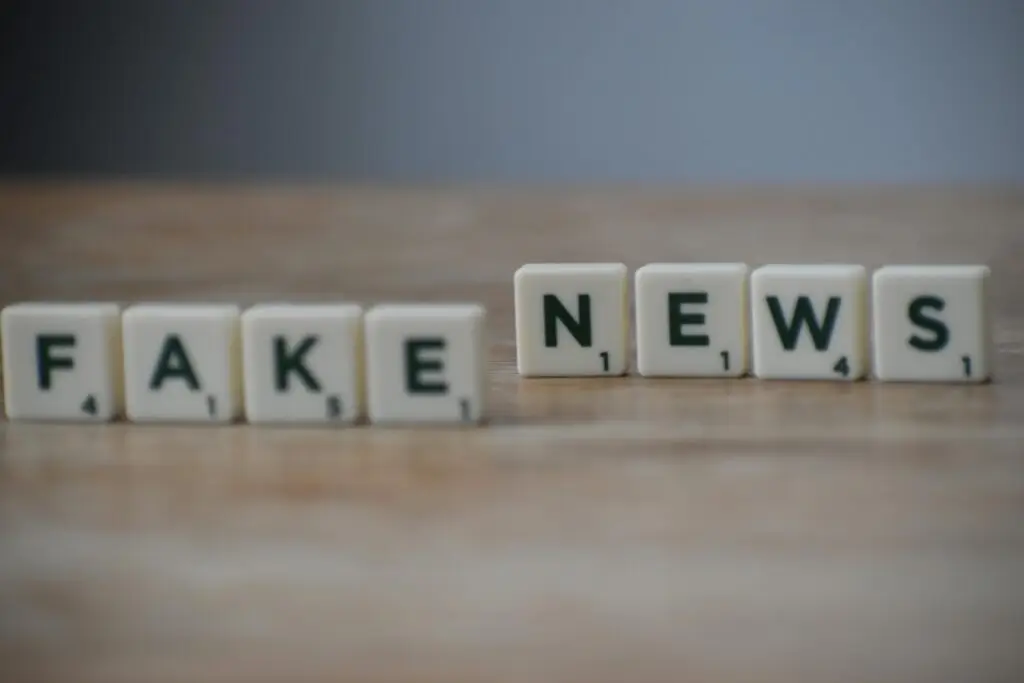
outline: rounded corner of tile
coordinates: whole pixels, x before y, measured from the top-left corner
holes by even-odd
[[[523,263],[513,272],[513,282],[517,284],[527,276],[528,276],[537,264],[532,263]]]

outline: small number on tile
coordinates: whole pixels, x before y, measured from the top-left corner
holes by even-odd
[[[833,367],[833,370],[837,373],[845,377],[849,375],[850,371],[846,355],[839,358],[839,359]]]
[[[972,372],[971,365],[971,358],[967,355],[963,355],[962,360],[965,377],[971,377]]]
[[[338,419],[342,417],[342,400],[336,395],[332,395],[326,398],[327,417],[330,419]]]
[[[94,395],[90,394],[86,398],[81,405],[81,410],[86,414],[94,416],[98,413],[98,408],[96,399]]]
[[[723,370],[728,371],[730,368],[729,356],[729,352],[725,350],[719,352],[723,362]]]
[[[609,359],[609,355],[607,351],[604,351],[599,354],[602,360],[603,368],[605,372],[609,371],[610,366]]]

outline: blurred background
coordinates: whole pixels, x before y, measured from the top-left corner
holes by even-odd
[[[1013,0],[328,0],[89,0],[8,0],[0,4],[0,175],[43,175],[282,179],[414,183],[503,182],[526,183],[921,183],[1020,184],[1024,178],[1024,2]]]

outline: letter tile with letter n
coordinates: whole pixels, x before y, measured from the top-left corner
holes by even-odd
[[[417,423],[476,423],[482,421],[485,411],[486,381],[485,309],[475,304],[394,304],[376,306],[364,317],[368,392],[368,414],[371,422],[384,424]]]
[[[248,309],[242,314],[242,328],[245,412],[250,423],[324,423],[347,424],[354,422],[362,413],[362,307],[354,304],[261,304]]]
[[[578,263],[574,264],[526,264],[517,270],[514,277],[515,318],[518,372],[524,376],[552,377],[621,375],[626,373],[629,325],[627,267],[620,263]]]
[[[989,269],[982,265],[896,265],[879,268],[873,275],[873,299],[875,376],[883,381],[958,382],[983,382],[990,379],[991,335],[986,292]]]
[[[747,285],[748,267],[742,263],[667,263],[645,265],[635,272],[635,288],[637,340],[637,368],[641,375],[656,377],[738,377],[744,375],[748,369],[747,302]]]
[[[125,368],[126,415],[130,420],[140,422],[164,422],[227,423],[239,418],[242,411],[241,347],[239,325],[240,312],[238,306],[217,304],[138,304],[127,308],[122,319]]]
[[[11,420],[97,422],[108,421],[120,415],[123,408],[121,337],[121,313],[118,305],[111,303],[39,303],[14,304],[5,308],[0,316],[2,338],[4,397],[6,413]]]
[[[765,265],[751,274],[751,297],[754,357],[753,372],[760,379],[827,379],[852,381],[863,378],[867,371],[867,270],[861,265]]]

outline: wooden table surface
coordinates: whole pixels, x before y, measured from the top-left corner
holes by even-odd
[[[1024,190],[920,190],[759,191],[404,189],[6,183],[0,186],[0,303],[26,299],[338,300],[479,300],[490,310],[492,424],[477,430],[330,429],[0,424],[0,680],[135,683],[222,681],[576,681],[585,682],[1020,681],[1024,671]],[[988,263],[992,269],[996,382],[983,387],[623,378],[523,380],[514,368],[512,273],[525,261],[611,261],[634,268],[651,261],[922,263]]]

